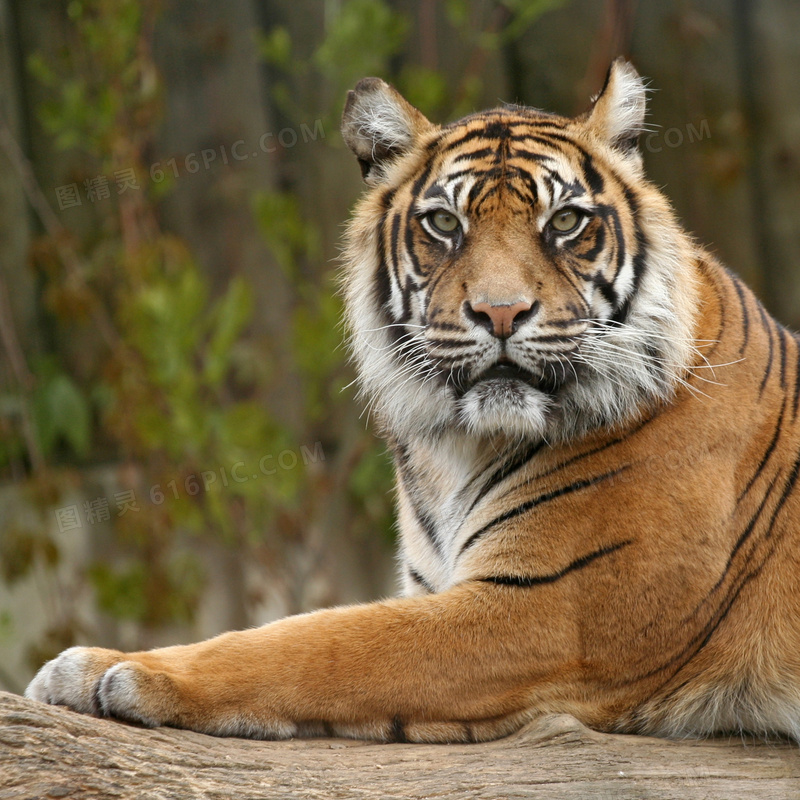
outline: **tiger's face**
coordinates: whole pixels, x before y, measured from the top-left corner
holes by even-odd
[[[400,438],[458,430],[477,436],[504,435],[514,439],[562,438],[620,420],[671,394],[689,360],[689,332],[683,308],[691,307],[678,279],[681,253],[671,251],[668,237],[647,235],[654,223],[668,230],[675,225],[670,209],[655,191],[644,195],[633,187],[642,183],[641,160],[634,146],[644,115],[644,87],[629,65],[617,63],[591,113],[572,120],[517,106],[479,113],[442,128],[432,125],[387,85],[372,78],[361,82],[350,98],[343,122],[344,137],[358,157],[371,190],[358,208],[347,239],[345,289],[351,339],[363,389],[384,426]]]

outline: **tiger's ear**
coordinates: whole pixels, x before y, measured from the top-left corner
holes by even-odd
[[[354,90],[349,91],[343,114],[341,129],[344,140],[357,157],[365,181],[372,186],[381,183],[385,176],[385,168],[391,160],[409,150],[420,135],[434,127],[424,115],[406,101],[397,90],[379,78],[365,78],[358,82]]]
[[[646,111],[646,85],[634,67],[622,57],[618,57],[612,64],[608,72],[605,83],[598,96],[594,99],[593,106],[588,115],[588,125],[599,137],[624,154],[640,160],[637,144],[639,135],[643,131]]]

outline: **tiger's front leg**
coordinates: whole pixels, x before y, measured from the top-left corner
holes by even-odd
[[[72,648],[44,666],[27,689],[26,696],[92,714],[105,715],[150,726],[167,725],[218,735],[278,738],[306,735],[337,735],[384,740],[433,741],[471,741],[495,738],[518,728],[534,714],[547,710],[546,695],[553,689],[563,705],[576,678],[573,626],[565,619],[550,619],[528,593],[476,582],[440,594],[327,610],[288,618],[261,628],[228,633],[202,643],[128,654],[93,648]]]

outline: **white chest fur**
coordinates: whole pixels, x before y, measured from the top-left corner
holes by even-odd
[[[462,436],[448,435],[436,440],[398,448],[397,456],[400,539],[400,555],[406,593],[416,593],[423,587],[440,592],[452,585],[458,554],[467,533],[466,524],[475,498],[482,485],[481,477],[492,460],[493,451],[486,442]]]

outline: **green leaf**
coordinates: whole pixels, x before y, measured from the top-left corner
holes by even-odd
[[[399,53],[406,39],[409,28],[409,22],[405,15],[394,12],[386,0],[350,0],[342,4],[340,12],[334,19],[322,44],[313,58],[323,73],[337,76],[339,83],[348,86],[360,77],[385,73],[391,57]]]
[[[226,293],[213,310],[214,324],[207,350],[204,373],[204,378],[215,387],[221,383],[230,367],[232,347],[251,318],[253,303],[251,288],[243,277],[237,276],[231,282]]]
[[[82,458],[88,454],[91,440],[91,420],[89,406],[82,394],[70,377],[60,373],[40,383],[35,393],[33,406],[36,425],[42,450],[46,454],[52,453],[59,441],[64,441],[76,455]]]

